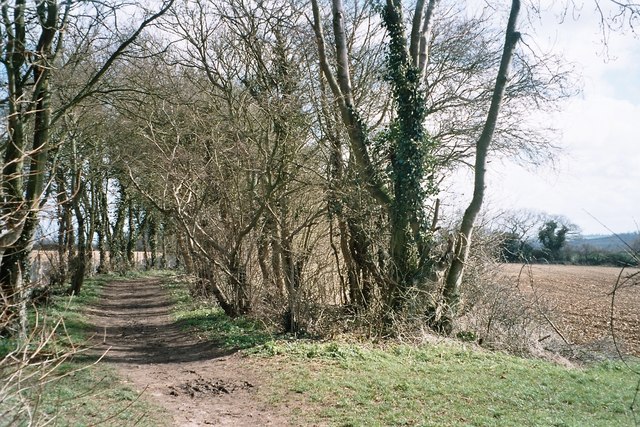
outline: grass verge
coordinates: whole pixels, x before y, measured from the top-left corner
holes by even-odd
[[[632,426],[639,409],[634,399],[640,377],[621,363],[609,362],[583,367],[569,368],[541,360],[526,359],[455,343],[419,346],[392,344],[381,346],[340,342],[318,342],[275,339],[256,324],[245,320],[229,320],[220,310],[192,300],[186,286],[176,279],[168,285],[176,302],[176,317],[193,330],[228,347],[243,348],[245,353],[258,357],[265,383],[260,390],[260,396],[272,405],[291,413],[298,425],[378,426]],[[630,367],[640,373],[640,364]]]
[[[419,347],[393,345],[386,348],[369,348],[365,346],[333,343],[270,343],[254,351],[275,360],[270,398],[274,404],[286,404],[308,423],[348,426],[556,426],[628,426],[634,423],[632,404],[638,379],[620,364],[611,362],[583,368],[568,368],[540,360],[531,360],[469,348],[455,344],[444,344]]]
[[[230,319],[218,306],[212,306],[211,301],[198,301],[193,299],[188,288],[180,277],[177,276],[164,281],[164,285],[169,291],[171,297],[175,304],[173,313],[176,320],[185,328],[218,343],[221,347],[229,349],[248,349],[272,341],[274,336],[256,321],[245,318]]]
[[[36,426],[50,420],[54,420],[48,425],[59,426],[91,426],[95,425],[112,426],[161,426],[166,425],[158,409],[141,399],[141,395],[123,384],[113,368],[102,365],[81,365],[72,362],[61,365],[54,374],[59,377],[43,387],[34,387],[28,395],[37,406],[38,413]],[[29,425],[21,422],[16,425]]]

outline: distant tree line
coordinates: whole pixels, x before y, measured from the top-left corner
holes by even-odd
[[[575,239],[579,235],[577,227],[569,222],[566,218],[533,212],[519,211],[505,214],[495,232],[499,235],[500,259],[509,263],[553,263],[585,265],[632,266],[637,265],[637,255],[640,250],[640,236],[629,242],[612,234],[611,238],[619,244],[605,248],[590,244],[588,240]],[[572,241],[571,236],[576,240],[577,244]]]

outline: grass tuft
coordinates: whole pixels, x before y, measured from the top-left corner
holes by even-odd
[[[245,318],[230,319],[218,306],[212,306],[210,301],[197,301],[192,298],[186,285],[178,280],[167,280],[164,285],[168,287],[171,296],[175,303],[174,318],[187,329],[206,336],[206,338],[215,341],[222,347],[230,349],[246,349],[261,345],[272,340],[273,336],[261,324],[254,320]]]

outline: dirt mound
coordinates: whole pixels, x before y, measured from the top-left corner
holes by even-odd
[[[173,396],[178,396],[181,394],[186,394],[193,398],[210,395],[231,394],[238,390],[248,390],[254,387],[254,385],[247,381],[233,383],[219,379],[213,380],[207,380],[203,378],[197,378],[197,379],[185,382],[176,387],[174,386],[169,386],[170,391],[169,394]]]

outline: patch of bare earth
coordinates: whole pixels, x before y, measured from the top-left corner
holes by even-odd
[[[518,283],[519,288],[523,291],[541,298],[552,308],[558,319],[558,328],[573,343],[585,345],[612,342],[612,318],[615,337],[625,352],[640,356],[640,284],[636,275],[635,280],[624,282],[624,277],[637,272],[637,270],[624,270],[620,281],[621,268],[612,267],[571,266],[557,265],[535,265],[523,267],[515,264],[506,264],[501,267],[503,275],[513,283]],[[611,299],[615,288],[615,299]]]
[[[167,421],[167,425],[186,426],[287,426],[290,422],[256,396],[265,380],[257,364],[235,352],[221,349],[213,342],[201,340],[186,331],[171,318],[172,303],[166,291],[156,279],[113,281],[104,286],[101,301],[88,310],[90,319],[95,326],[100,348],[108,351],[102,360],[115,366],[120,376],[135,389],[143,393],[143,397],[166,409],[172,419]]]

